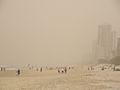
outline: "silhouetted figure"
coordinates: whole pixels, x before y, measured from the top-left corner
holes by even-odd
[[[66,73],[67,73],[67,69],[66,66],[64,70],[65,72]]]
[[[104,70],[104,67],[102,67],[102,70]]]
[[[1,72],[3,70],[2,66],[1,68]]]
[[[4,71],[5,73],[6,68],[5,67],[1,67],[1,71]]]
[[[4,73],[6,70],[5,66],[3,69]]]
[[[60,73],[60,70],[58,68],[58,73]]]
[[[40,69],[40,72],[42,72],[42,66]]]
[[[20,75],[21,73],[19,68],[17,71],[17,75]]]
[[[63,73],[64,73],[63,69],[62,72]]]
[[[48,69],[47,65],[46,68],[47,69]]]
[[[89,66],[88,69],[89,71]]]
[[[113,68],[113,71],[115,71],[115,65]]]
[[[32,71],[34,68],[32,65],[31,67]]]

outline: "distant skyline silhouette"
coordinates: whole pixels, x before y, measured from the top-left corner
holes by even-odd
[[[34,0],[36,1],[30,0],[0,0],[0,63],[3,64],[29,64],[50,65],[54,65],[59,64],[57,65],[70,64],[76,64],[86,62],[90,62],[90,55],[92,47],[92,41],[96,39],[97,37],[98,25],[100,25],[106,23],[112,25],[112,30],[117,32],[117,34],[119,34],[120,26],[120,13],[119,0],[56,0],[44,0],[46,1],[40,0]]]

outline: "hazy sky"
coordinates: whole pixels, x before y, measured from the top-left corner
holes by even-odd
[[[80,62],[84,61],[83,56],[84,56],[89,53],[92,47],[92,45],[91,47],[92,41],[96,39],[98,25],[100,24],[104,24],[105,23],[113,25],[113,29],[118,31],[119,29],[120,31],[120,1],[118,0],[0,0],[0,64],[27,64],[27,63],[44,65],[51,64],[66,64]]]

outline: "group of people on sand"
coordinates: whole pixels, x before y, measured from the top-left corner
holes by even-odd
[[[55,67],[57,68],[50,67],[50,68],[46,66],[46,69],[49,70],[57,70],[58,73],[62,74],[66,73],[65,74],[69,71],[68,70],[73,69],[73,67]],[[28,67],[28,70],[33,70],[39,72],[43,72],[43,67],[34,67],[30,65],[26,66]],[[16,71],[16,76],[20,76],[21,75],[21,71],[22,70],[18,69]],[[6,69],[5,67],[4,67],[0,67],[0,71],[4,71],[5,73]]]
[[[67,67],[63,68],[59,68],[58,70],[58,73],[63,73],[61,74],[66,73],[67,73]],[[21,70],[19,68],[16,72],[17,77],[18,76],[21,75]],[[40,72],[42,72],[42,66],[40,69]],[[39,71],[38,67],[36,70]]]
[[[18,76],[21,75],[21,70],[19,68],[16,72],[17,77]],[[40,69],[40,72],[42,72],[42,66]],[[39,71],[39,68],[37,68],[36,71]]]
[[[95,69],[91,66],[92,67],[88,67],[88,70],[93,70]]]
[[[38,71],[42,72],[43,71],[42,67],[40,68],[36,68],[36,71]]]
[[[101,71],[107,70],[120,71],[120,67],[114,66],[116,65],[107,64],[105,65],[100,66],[98,65],[97,67],[93,66],[88,67],[88,70],[103,70]],[[98,68],[98,66],[99,66],[99,67]]]
[[[56,69],[58,73],[64,74],[63,73],[65,73],[66,74],[68,72],[68,70],[73,69],[72,67],[56,67],[56,68],[53,68],[51,67],[50,69],[47,66],[46,69],[48,69],[48,70]],[[38,72],[43,72],[43,68],[42,67],[33,67],[33,66],[28,65],[28,68],[29,70],[34,70]],[[16,70],[16,76],[20,76],[21,75],[21,70],[19,69]],[[0,67],[0,71],[5,71],[6,69],[5,67]],[[51,68],[52,68],[52,69]]]
[[[6,69],[5,67],[1,67],[1,70],[0,71],[4,71],[5,73]]]
[[[32,66],[29,64],[27,66],[29,70],[34,70],[42,72],[43,70],[42,66],[41,68]]]
[[[19,69],[16,71],[16,75],[19,76],[21,74],[21,70]],[[38,71],[42,72],[43,71],[42,67],[40,68],[36,68],[36,71]]]
[[[60,68],[58,69],[58,73],[62,73],[63,75],[63,73],[67,73],[67,67],[63,67],[65,68]]]
[[[5,67],[1,67],[0,69],[1,73],[3,70],[5,73],[6,69]],[[16,75],[20,75],[21,73],[21,72],[19,68],[16,72]]]

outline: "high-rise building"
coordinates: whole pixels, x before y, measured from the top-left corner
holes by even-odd
[[[98,60],[99,59],[103,58],[101,59],[109,59],[113,57],[113,50],[115,47],[114,43],[115,41],[114,42],[115,38],[115,34],[112,30],[112,26],[107,24],[108,25],[99,25],[98,30],[98,40],[97,55]]]
[[[117,43],[117,56],[120,56],[120,38],[118,38]]]
[[[114,30],[112,33],[112,57],[116,56],[116,54],[117,42],[116,32]]]

